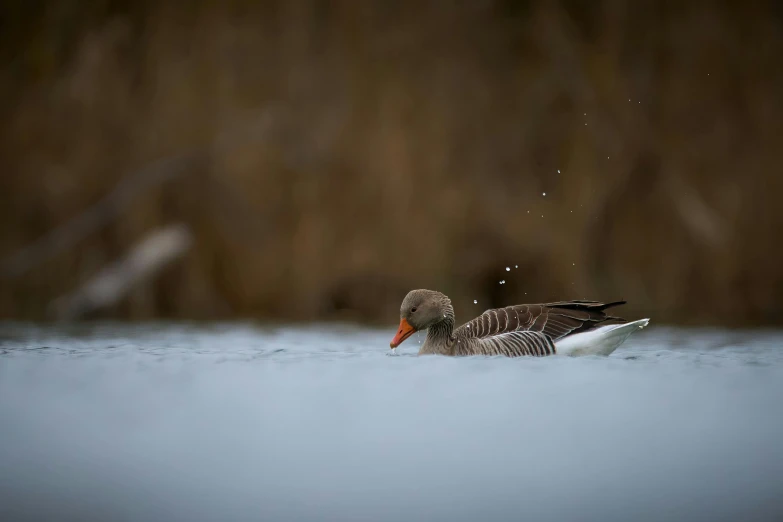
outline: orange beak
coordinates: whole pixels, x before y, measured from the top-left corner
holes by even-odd
[[[397,333],[391,342],[390,345],[391,348],[395,348],[398,346],[415,332],[415,329],[409,324],[405,318],[401,319],[399,328]]]

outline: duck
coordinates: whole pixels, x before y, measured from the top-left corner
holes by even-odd
[[[454,310],[450,299],[441,292],[425,289],[415,289],[406,295],[401,304],[399,329],[389,345],[393,351],[415,332],[426,331],[426,338],[419,351],[419,355],[467,356],[475,355],[517,357],[523,356],[582,355],[611,355],[632,333],[648,326],[649,318],[632,321],[609,315],[605,311],[627,303],[623,300],[605,303],[587,300],[577,300],[535,304],[522,304],[487,310],[479,316],[456,328]]]

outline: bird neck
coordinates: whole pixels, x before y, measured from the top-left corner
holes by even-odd
[[[425,344],[434,351],[444,353],[450,350],[454,341],[453,332],[455,319],[453,308],[449,302],[444,311],[442,320],[432,325],[428,329]]]

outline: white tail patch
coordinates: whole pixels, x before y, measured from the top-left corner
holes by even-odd
[[[634,332],[648,325],[650,319],[643,319],[623,324],[603,326],[591,331],[568,336],[555,343],[556,354],[574,356],[587,355],[609,355],[617,348]]]

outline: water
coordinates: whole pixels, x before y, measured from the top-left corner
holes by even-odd
[[[391,521],[432,520],[638,521],[647,520],[783,520],[783,333],[678,330],[653,326],[635,335],[611,357],[521,359],[418,357],[415,335],[389,357],[388,343],[396,328],[369,330],[349,326],[267,327],[240,324],[205,327],[183,324],[128,326],[108,324],[59,329],[19,324],[0,325],[0,520],[277,520]]]

